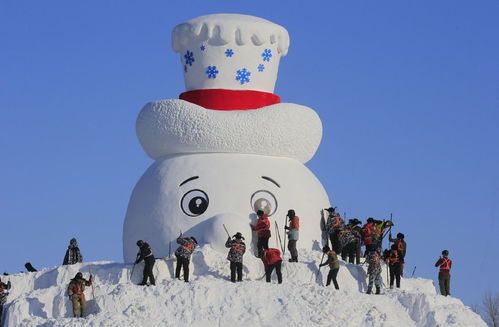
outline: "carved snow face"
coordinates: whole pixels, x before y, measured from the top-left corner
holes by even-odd
[[[311,246],[312,239],[320,239],[319,221],[321,208],[327,207],[329,203],[326,193],[314,175],[303,165],[296,160],[288,158],[253,155],[213,153],[211,154],[191,154],[170,156],[156,161],[146,172],[135,187],[129,205],[123,231],[123,245],[125,261],[131,261],[135,258],[136,250],[135,243],[139,238],[147,241],[153,248],[156,255],[161,257],[168,254],[169,242],[176,248],[175,241],[181,231],[187,236],[195,236],[200,244],[209,243],[215,248],[225,252],[224,244],[227,238],[223,225],[227,227],[231,236],[240,231],[249,244],[253,234],[249,225],[256,220],[255,212],[260,209],[269,215],[273,227],[276,219],[282,229],[287,211],[292,208],[301,219],[300,243],[307,247]]]

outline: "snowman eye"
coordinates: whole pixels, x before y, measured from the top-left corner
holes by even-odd
[[[264,190],[259,190],[252,195],[251,200],[251,206],[254,211],[262,210],[266,214],[270,216],[276,212],[277,206],[277,202],[273,194],[268,191]]]
[[[208,209],[209,199],[207,195],[203,190],[195,189],[188,192],[182,197],[181,202],[181,206],[182,210],[185,214],[189,216],[194,217],[198,216],[202,214]]]

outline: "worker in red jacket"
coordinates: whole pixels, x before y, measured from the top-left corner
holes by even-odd
[[[448,258],[449,250],[442,250],[442,256],[438,260],[435,265],[435,267],[439,267],[439,274],[438,276],[440,291],[442,295],[446,296],[450,295],[450,271],[452,264],[452,260]]]
[[[272,272],[275,268],[279,284],[283,283],[282,282],[281,264],[282,262],[281,254],[279,249],[271,248],[263,250],[261,258],[264,264],[265,271],[266,275],[266,282],[270,283],[271,277]]]
[[[257,210],[258,221],[256,225],[250,225],[253,231],[257,231],[257,236],[258,240],[257,242],[258,256],[261,257],[262,255],[262,251],[269,248],[268,243],[271,236],[270,227],[270,222],[268,218],[268,214],[264,214],[263,210]]]
[[[364,244],[366,248],[366,252],[376,250],[376,246],[375,246],[373,237],[374,229],[374,218],[370,217],[367,219],[367,223],[363,226],[362,231],[364,242]]]

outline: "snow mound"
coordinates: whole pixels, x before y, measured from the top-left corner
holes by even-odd
[[[458,299],[437,295],[432,281],[423,279],[403,279],[401,290],[384,289],[381,295],[364,295],[366,287],[366,267],[341,263],[338,279],[340,290],[322,286],[329,268],[325,267],[317,274],[317,266],[321,258],[321,251],[300,249],[300,263],[283,262],[283,284],[277,284],[274,275],[272,283],[267,283],[262,279],[263,269],[261,262],[250,253],[245,254],[244,282],[234,284],[229,281],[229,265],[225,255],[215,251],[210,246],[204,246],[193,254],[191,265],[191,278],[189,283],[173,279],[175,258],[157,259],[154,270],[157,280],[157,286],[146,287],[134,285],[140,281],[143,265],[137,265],[130,280],[132,265],[109,262],[97,262],[43,269],[35,273],[21,273],[3,278],[4,283],[9,279],[13,285],[6,305],[4,326],[10,327],[35,326],[197,326],[228,326],[236,324],[240,326],[318,326],[407,327],[464,326],[487,327],[480,317]],[[71,318],[71,305],[65,292],[68,283],[79,270],[88,278],[89,268],[95,275],[95,299],[89,286],[85,291],[88,302],[87,317],[83,319]],[[382,276],[387,276],[384,268]]]

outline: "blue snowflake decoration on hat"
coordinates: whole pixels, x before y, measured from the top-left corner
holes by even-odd
[[[206,48],[204,44],[203,43],[200,47],[201,52],[202,51],[205,51]]]
[[[263,53],[260,55],[263,57],[263,61],[265,61],[269,62],[271,57],[272,57],[271,49],[265,49]]]
[[[263,72],[265,68],[266,67],[262,64],[259,64],[258,66],[258,70],[259,72]]]
[[[234,53],[232,49],[227,49],[225,52],[226,57],[232,57]]]
[[[217,75],[219,72],[216,68],[216,66],[208,66],[208,67],[205,73],[207,74],[208,78],[213,79],[215,79]]]
[[[244,68],[236,71],[236,80],[240,82],[241,86],[242,85],[246,83],[249,83],[250,81],[249,77],[251,76],[251,72],[250,72],[246,70],[248,69]]]
[[[191,64],[195,61],[194,57],[193,52],[192,52],[188,50],[187,50],[186,54],[184,56],[185,60],[185,64],[191,66],[193,65]]]

